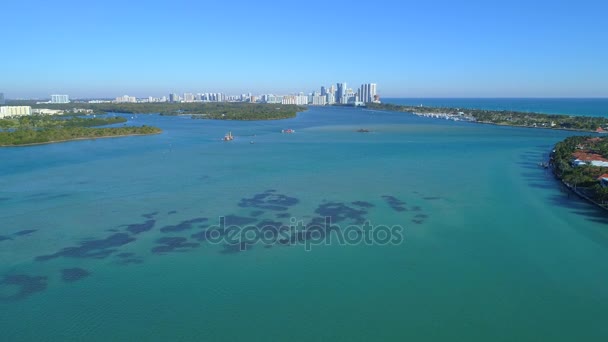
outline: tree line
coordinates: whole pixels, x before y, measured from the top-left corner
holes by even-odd
[[[444,107],[425,107],[370,103],[366,106],[371,109],[385,110],[426,114],[448,114],[469,117],[473,118],[476,122],[502,125],[559,129],[568,129],[575,130],[594,131],[599,127],[605,128],[608,127],[608,119],[602,117],[580,116],[574,116],[510,111],[506,110],[502,111],[475,109],[464,109]]]

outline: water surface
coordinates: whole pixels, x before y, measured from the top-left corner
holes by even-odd
[[[156,125],[165,131],[161,135],[84,141],[0,150],[0,274],[4,279],[0,289],[0,328],[6,341],[75,340],[101,341],[116,340],[241,340],[258,341],[281,340],[446,340],[455,338],[472,341],[605,340],[608,336],[608,237],[605,214],[563,192],[550,174],[536,166],[557,141],[576,133],[471,124],[421,118],[403,113],[377,112],[346,108],[313,108],[291,120],[255,122],[224,122],[152,115],[134,115],[130,123]],[[309,253],[301,246],[253,246],[241,252],[194,238],[221,215],[243,222],[270,220],[286,223],[293,216],[308,222],[330,203],[363,211],[361,216],[375,224],[404,226],[405,242],[395,246],[316,246]],[[278,196],[286,209],[268,209],[268,193]],[[351,210],[341,209],[345,224],[358,220]],[[229,130],[237,139],[229,144],[218,140]],[[372,207],[359,210],[352,202],[366,202]],[[296,134],[280,134],[283,128],[295,128]],[[358,128],[370,128],[371,134],[355,133]]]

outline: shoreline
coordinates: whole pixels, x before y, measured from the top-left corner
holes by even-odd
[[[558,131],[579,132],[592,133],[596,134],[600,134],[595,131],[591,130],[572,129],[564,128],[541,127],[536,126],[536,127],[532,126],[514,125],[502,124],[483,121],[469,121],[467,122],[476,123],[490,125],[505,127],[530,128],[528,129],[539,129],[554,130]]]
[[[557,176],[557,174],[553,173],[556,179],[570,191],[582,199],[596,207],[605,211],[608,211],[608,208],[592,199],[579,191],[578,190],[567,183],[562,179]]]
[[[114,135],[110,135],[94,137],[83,137],[71,139],[59,140],[45,142],[33,143],[22,144],[16,145],[0,145],[0,148],[7,147],[26,147],[31,146],[51,144],[67,142],[73,141],[90,140],[100,139],[117,138],[133,136],[144,136],[161,134],[163,132],[158,132],[154,133],[146,133],[144,134],[140,133],[130,134]]]
[[[534,112],[521,112],[514,110],[487,110],[481,109],[437,107],[418,107],[405,105],[387,104],[380,104],[370,103],[367,107],[368,110],[381,110],[395,112],[409,113],[417,116],[459,121],[473,122],[496,125],[497,126],[506,126],[530,128],[541,128],[568,131],[601,133],[601,129],[608,130],[608,117],[602,116],[568,115],[570,114],[549,114]]]
[[[564,128],[558,128],[533,126],[515,125],[495,123],[486,121],[459,120],[455,120],[442,118],[436,118],[429,116],[427,116],[422,113],[418,113],[411,111],[397,111],[386,109],[366,109],[372,111],[378,111],[398,113],[403,113],[419,117],[437,120],[447,120],[451,121],[475,124],[494,125],[494,126],[507,127],[525,128],[534,129],[540,129],[561,131],[574,132],[581,132],[599,134],[601,134],[593,130],[572,129]],[[438,115],[445,115],[448,113],[435,113]]]
[[[554,163],[550,159],[549,163],[551,172],[557,181],[562,185],[569,191],[573,193],[580,198],[598,208],[605,211],[608,211],[608,207],[605,206],[586,195],[570,184],[563,180],[563,178],[558,175],[557,170]]]

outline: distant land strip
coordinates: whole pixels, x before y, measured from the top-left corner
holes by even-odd
[[[465,121],[486,124],[534,128],[556,129],[561,130],[572,130],[590,132],[602,132],[608,129],[608,118],[601,117],[581,116],[575,116],[555,114],[547,114],[527,112],[508,111],[508,110],[501,111],[477,109],[438,107],[415,106],[373,103],[368,103],[367,108],[373,110],[383,110],[401,112],[408,112],[420,116],[434,117],[458,121]]]
[[[307,110],[307,106],[277,104],[255,103],[229,102],[183,103],[184,102],[168,103],[84,103],[76,102],[64,104],[36,104],[35,101],[15,101],[14,105],[27,105],[33,108],[46,108],[56,110],[62,110],[66,111],[76,109],[92,110],[92,114],[116,113],[139,114],[182,115],[197,115],[196,118],[225,120],[274,120],[291,118],[295,117],[297,113]]]
[[[7,147],[28,146],[64,142],[70,141],[120,137],[158,134],[163,131],[159,128],[148,126],[135,127],[131,126],[126,127],[106,128],[58,128],[38,130],[20,130],[9,132],[0,132],[0,147]]]

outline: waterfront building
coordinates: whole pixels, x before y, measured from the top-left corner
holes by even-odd
[[[324,85],[323,87],[322,85],[321,90],[321,95],[324,96],[327,94],[327,90]]]
[[[374,102],[377,95],[377,86],[375,83],[371,83],[368,85],[369,89],[369,102]],[[367,100],[366,101],[367,103]]]
[[[371,102],[371,98],[369,89],[370,89],[368,84],[362,84],[359,90],[359,97],[361,100],[363,102],[368,103],[366,102]]]
[[[326,96],[326,103],[329,105],[331,105],[335,104],[335,97],[334,93],[327,93]]]
[[[355,99],[356,95],[353,90],[354,89],[348,88],[343,95],[343,99],[342,102],[339,103],[344,104],[351,104],[356,101]]]
[[[322,106],[326,105],[327,101],[326,96],[318,95],[316,95],[312,97],[312,99],[311,104],[315,106]]]
[[[307,105],[308,103],[308,96],[306,95],[287,95],[282,97],[281,104],[288,105]]]
[[[337,102],[341,104],[346,104],[347,102],[346,92],[347,90],[347,85],[344,81],[344,83],[338,83],[337,85],[337,89],[335,97]]]
[[[296,105],[307,105],[309,102],[309,97],[306,95],[301,94],[297,96],[296,97]]]
[[[117,103],[136,103],[137,101],[136,97],[131,96],[127,95],[123,95],[125,96],[117,97],[114,102]]]
[[[15,116],[20,116],[31,115],[32,111],[30,106],[4,106],[0,107],[0,118]]]
[[[281,104],[283,100],[283,96],[278,96],[270,94],[266,95],[265,94],[265,98],[264,102],[266,103],[273,104]]]
[[[57,115],[62,114],[65,112],[62,110],[58,110],[50,109],[41,108],[37,109],[32,109],[32,114],[45,115]]]
[[[68,103],[70,102],[69,99],[68,95],[51,95],[51,103],[55,103],[59,104]]]
[[[296,96],[294,95],[285,95],[287,96],[283,96],[281,103],[281,104],[285,105],[289,105],[291,104],[295,105],[296,103]]]
[[[183,103],[184,102],[194,102],[194,94],[190,93],[184,93]]]

